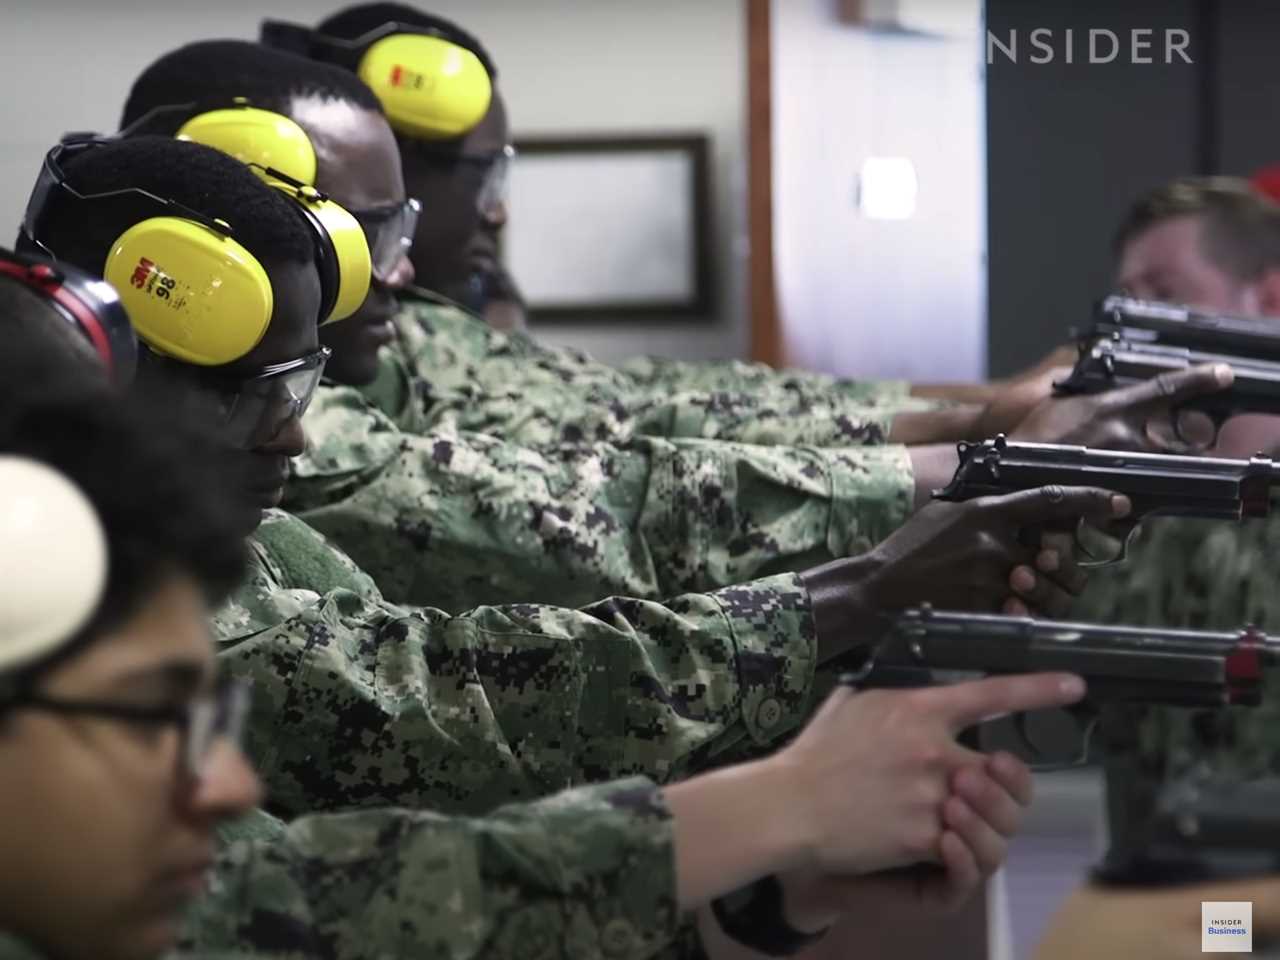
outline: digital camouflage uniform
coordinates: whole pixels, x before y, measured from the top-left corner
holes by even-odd
[[[434,609],[398,607],[384,601],[370,580],[318,534],[290,515],[273,511],[251,543],[251,574],[214,619],[223,665],[254,683],[255,709],[248,726],[246,748],[266,781],[273,810],[288,815],[343,808],[404,805],[452,813],[481,813],[507,802],[535,799],[576,785],[640,774],[665,783],[725,760],[767,752],[800,723],[810,707],[817,640],[809,595],[795,575],[780,575],[705,594],[688,594],[666,602],[613,598],[576,610],[531,604],[478,608],[456,617]]]
[[[1144,523],[1127,563],[1095,573],[1075,613],[1078,619],[1208,630],[1236,630],[1251,622],[1274,635],[1280,628],[1280,514],[1269,519],[1233,523],[1155,517]],[[1113,842],[1123,842],[1132,828],[1149,818],[1157,789],[1165,780],[1183,776],[1198,764],[1208,764],[1218,777],[1247,779],[1280,773],[1280,677],[1270,672],[1261,707],[1208,711],[1168,708],[1114,711],[1105,717],[1102,731],[1108,774],[1108,802]]]
[[[677,910],[671,823],[658,791],[648,780],[636,779],[569,791],[534,803],[503,808],[479,818],[446,817],[432,812],[381,810],[306,817],[287,826],[261,813],[229,830],[209,897],[199,904],[187,925],[186,949],[203,957],[228,951],[287,960],[374,960],[378,958],[479,958],[532,960],[571,957],[630,958],[697,953],[691,921],[682,923]]]
[[[482,603],[550,602],[573,607],[614,594],[650,599],[708,590],[778,572],[797,570],[869,549],[904,522],[913,499],[914,483],[906,449],[897,446],[834,448],[767,447],[715,441],[638,438],[626,444],[566,444],[533,449],[485,435],[443,431],[425,435],[403,434],[350,387],[321,388],[306,418],[310,451],[295,462],[284,505],[341,546],[376,582],[387,599],[457,612]]]
[[[487,433],[528,445],[588,441],[624,442],[636,436],[689,437],[765,444],[841,446],[882,443],[895,412],[934,408],[937,404],[905,396],[904,383],[851,381],[736,362],[717,363],[645,362],[636,374],[595,361],[577,351],[542,346],[525,334],[500,334],[466,312],[405,294],[395,320],[396,340],[380,354],[380,376],[365,393],[406,432],[421,433],[440,428]]]
[[[638,773],[665,782],[719,761],[764,752],[795,727],[809,707],[816,640],[807,592],[789,575],[661,604],[615,598],[579,612],[534,606],[479,610],[459,618],[386,604],[368,576],[306,524],[280,511],[271,511],[251,542],[250,576],[213,620],[224,667],[254,683],[256,705],[245,742],[277,812],[367,807],[285,823],[260,811],[228,830],[210,899],[197,908],[186,934],[194,956],[345,957],[700,957],[693,923],[675,916],[669,820],[650,779],[576,787]],[[500,802],[545,800],[491,812]]]

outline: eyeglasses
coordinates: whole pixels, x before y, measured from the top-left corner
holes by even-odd
[[[97,717],[143,727],[176,727],[180,732],[179,769],[189,779],[198,780],[206,774],[214,746],[222,739],[239,746],[250,707],[250,685],[234,678],[221,677],[212,693],[201,696],[179,706],[145,707],[118,703],[62,700],[31,693],[21,694],[3,704],[3,708],[40,710],[61,715]]]
[[[232,446],[242,449],[253,449],[274,440],[290,420],[303,416],[322,377],[325,365],[332,352],[326,346],[295,360],[267,366],[257,373],[244,378],[230,378],[210,373],[201,377],[206,410],[196,413],[212,418],[218,435]],[[183,365],[185,370],[200,373],[198,369]]]
[[[409,198],[401,203],[366,209],[350,211],[363,230],[371,253],[373,277],[383,282],[390,277],[403,256],[407,256],[412,246],[417,223],[421,210],[421,204],[417,199]]]
[[[416,155],[428,162],[436,165],[457,167],[478,177],[480,181],[476,188],[476,209],[483,216],[493,216],[508,198],[510,169],[511,163],[518,154],[516,148],[509,144],[491,153],[469,155],[431,145],[418,140],[402,140],[401,143],[410,143]]]

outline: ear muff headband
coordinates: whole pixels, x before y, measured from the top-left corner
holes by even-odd
[[[356,39],[345,40],[282,21],[265,20],[260,31],[263,44],[352,69],[377,95],[392,127],[407,136],[433,140],[459,138],[475,127],[489,110],[496,72],[465,35],[445,28],[389,22]]]
[[[0,455],[0,540],[6,548],[0,552],[0,673],[12,671],[51,655],[66,644],[89,620],[102,598],[107,579],[107,541],[97,513],[85,495],[66,476],[40,462],[21,456]]]
[[[110,285],[68,265],[54,265],[41,259],[0,250],[0,276],[7,276],[46,298],[91,345],[102,361],[113,381],[122,385],[131,382],[136,368],[137,345],[133,328],[116,292]]]
[[[252,350],[266,332],[273,311],[273,294],[268,276],[256,258],[232,237],[230,225],[136,187],[102,194],[81,194],[68,184],[61,167],[61,157],[96,147],[101,139],[62,143],[49,152],[28,206],[22,229],[29,242],[56,259],[57,254],[42,242],[44,224],[54,211],[66,205],[83,208],[82,217],[93,218],[95,204],[127,204],[132,211],[154,211],[153,217],[140,213],[132,226],[111,244],[103,269],[103,278],[115,288],[139,337],[157,351],[199,366],[220,366],[235,361]]]

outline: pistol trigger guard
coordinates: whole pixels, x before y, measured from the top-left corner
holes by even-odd
[[[1077,521],[1074,532],[1074,544],[1079,555],[1089,561],[1094,561],[1097,559],[1094,555],[1088,548],[1081,536],[1081,532],[1086,523],[1083,517]],[[1082,563],[1081,566],[1086,565]]]
[[[1100,715],[1096,710],[1092,710],[1087,705],[1081,704],[1071,710],[1072,715],[1082,718],[1083,722],[1081,728],[1081,751],[1075,763],[1081,766],[1086,765],[1091,751],[1092,739],[1099,723]]]
[[[1064,709],[1067,713],[1078,721],[1080,737],[1080,752],[1073,759],[1058,761],[1032,760],[1027,764],[1033,772],[1045,773],[1077,768],[1087,763],[1093,735],[1098,723],[1099,715],[1096,709],[1086,701]],[[1034,745],[1022,730],[1023,715],[1020,715],[1016,724],[1019,734],[1030,749],[1028,755],[1040,756]]]
[[[1100,569],[1126,562],[1128,555],[1128,551],[1130,543],[1136,534],[1139,526],[1136,521],[1128,522],[1128,529],[1120,539],[1120,548],[1114,556],[1099,558],[1092,553],[1083,542],[1080,536],[1080,531],[1085,524],[1083,518],[1077,523],[1075,538],[1076,547],[1081,555],[1089,559],[1076,564],[1079,568],[1089,570]],[[1126,520],[1119,523],[1125,524]]]
[[[1039,752],[1034,742],[1028,734],[1026,713],[1017,713],[1013,719],[1013,727],[1026,750],[1027,758],[1032,769],[1036,769],[1040,756]]]

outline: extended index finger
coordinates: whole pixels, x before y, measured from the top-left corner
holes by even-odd
[[[1085,693],[1084,682],[1079,677],[1064,673],[1043,673],[991,678],[948,685],[920,692],[930,699],[936,712],[952,731],[957,733],[984,720],[998,716],[1026,711],[1066,706],[1078,701]]]
[[[1230,365],[1220,363],[1199,365],[1185,370],[1163,373],[1141,383],[1111,391],[1105,395],[1107,407],[1113,411],[1147,405],[1174,405],[1204,394],[1216,392],[1230,386],[1235,376]]]
[[[1127,515],[1132,507],[1127,497],[1094,487],[1068,487],[1052,485],[1045,487],[1022,491],[989,500],[991,508],[999,511],[1021,525],[1042,525],[1050,521],[1083,517],[1100,523]]]

